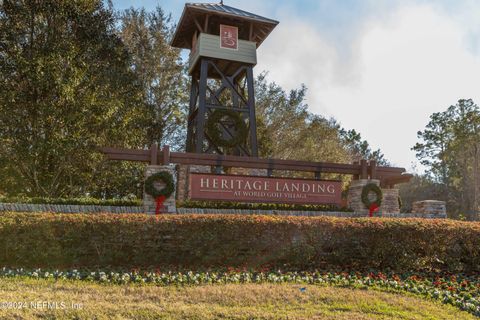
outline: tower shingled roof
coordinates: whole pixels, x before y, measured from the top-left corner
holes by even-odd
[[[261,35],[258,36],[256,41],[258,46],[263,42],[268,35],[279,22],[275,20],[271,19],[255,14],[220,3],[186,3],[182,15],[178,24],[173,38],[171,42],[171,46],[182,48],[191,49],[191,45],[190,41],[192,36],[195,31],[195,25],[192,20],[194,15],[205,15],[212,14],[233,19],[250,21],[255,24],[257,28],[261,28]]]
[[[278,24],[278,21],[274,20],[255,14],[236,8],[224,4],[214,3],[187,3],[186,5],[187,7],[196,8],[204,10],[213,12],[217,12],[227,14],[258,21],[267,23]]]

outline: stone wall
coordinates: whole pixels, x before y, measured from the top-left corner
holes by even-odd
[[[248,215],[256,214],[257,215],[267,215],[290,216],[324,216],[331,217],[354,218],[368,217],[368,213],[328,211],[300,211],[278,210],[258,210],[236,209],[216,209],[194,208],[177,208],[177,214],[225,214]],[[401,213],[390,213],[380,212],[379,214],[375,214],[375,217],[390,218],[411,218],[413,217],[430,219],[437,218],[445,218],[445,216],[431,214]]]
[[[412,212],[421,215],[431,215],[441,217],[446,217],[446,204],[444,201],[428,200],[423,200],[425,201],[421,201],[413,202],[412,207]]]
[[[145,174],[145,179],[154,174],[160,172],[169,172],[173,177],[175,184],[177,180],[175,169],[173,165],[150,165],[146,167]],[[156,203],[155,199],[144,191],[143,198],[143,204],[144,212],[150,214],[155,214],[156,207]],[[176,213],[175,191],[173,194],[164,201],[163,206],[162,213]],[[159,190],[165,187],[165,184],[161,182],[156,182],[154,186]]]
[[[113,213],[117,214],[124,213],[143,213],[144,210],[143,206],[112,206],[90,205],[76,205],[54,204],[35,204],[13,203],[0,203],[0,212],[42,212],[65,213]]]
[[[74,205],[31,204],[9,203],[0,203],[0,212],[43,212],[66,213],[103,213],[124,214],[128,213],[135,214],[144,213],[144,207],[140,206],[123,207],[119,206]],[[229,214],[252,215],[252,214],[265,215],[298,216],[322,216],[352,218],[365,217],[369,214],[353,212],[338,212],[300,211],[276,210],[257,210],[235,209],[214,209],[192,208],[177,208],[175,213],[182,214]],[[436,214],[412,213],[380,213],[375,216],[389,218],[410,218],[414,217],[421,218],[446,218],[446,215]]]

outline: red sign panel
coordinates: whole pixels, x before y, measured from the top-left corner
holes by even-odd
[[[224,25],[220,25],[220,47],[229,49],[238,50],[238,29],[237,27]]]
[[[190,195],[192,200],[218,200],[223,201],[246,202],[278,203],[289,204],[341,204],[341,181],[314,180],[282,178],[255,177],[251,176],[224,175],[204,174],[190,173]]]

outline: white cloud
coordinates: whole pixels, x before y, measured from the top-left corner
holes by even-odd
[[[472,50],[471,33],[477,31],[478,21],[472,18],[473,2],[468,2],[468,6],[452,15],[433,6],[412,4],[394,8],[387,18],[366,20],[354,34],[348,48],[340,47],[315,27],[300,20],[284,19],[259,51],[257,72],[265,69],[270,71],[270,78],[289,90],[303,83],[309,88],[308,101],[312,112],[335,117],[344,127],[357,129],[374,147],[379,147],[394,164],[409,168],[415,157],[410,149],[417,141],[416,132],[424,128],[431,113],[444,110],[461,98],[472,98],[480,104],[480,57]],[[475,21],[469,24],[465,21]],[[348,50],[347,54],[341,50]]]
[[[259,65],[255,71],[260,71],[264,69],[269,71],[269,78],[287,88],[296,88],[302,83],[308,83],[314,86],[329,83],[334,75],[335,68],[334,66],[337,60],[335,48],[326,41],[311,27],[304,23],[297,21],[292,21],[287,24],[281,23],[273,32],[270,37],[260,48],[258,53]]]

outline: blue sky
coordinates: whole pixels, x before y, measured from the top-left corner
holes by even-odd
[[[303,82],[308,88],[307,102],[312,112],[328,117],[335,117],[346,129],[355,128],[376,148],[381,148],[391,163],[408,169],[422,171],[410,149],[417,141],[416,133],[424,128],[433,112],[442,111],[461,98],[471,98],[480,104],[480,0],[314,0],[289,1],[285,0],[224,0],[225,4],[279,20],[280,24],[258,50],[258,64],[255,69],[257,73],[268,69],[269,79],[288,89],[298,88]],[[113,0],[115,8],[142,7],[152,9],[159,5],[167,12],[171,12],[176,21],[180,17],[185,1],[175,0],[162,1],[148,0]]]

